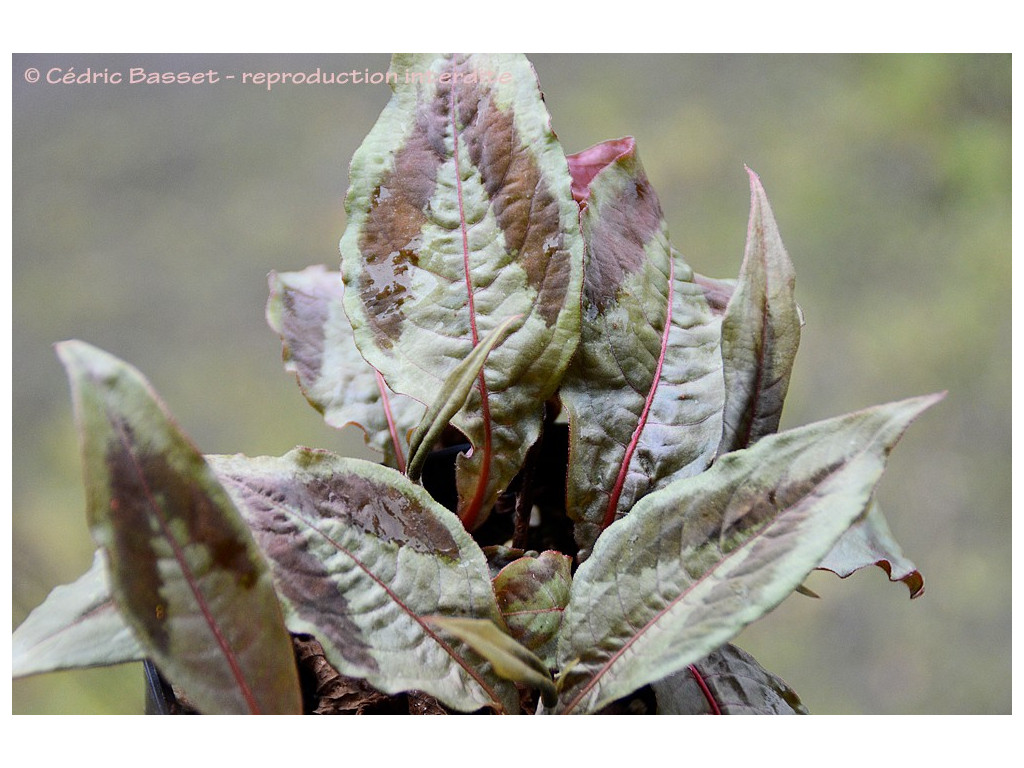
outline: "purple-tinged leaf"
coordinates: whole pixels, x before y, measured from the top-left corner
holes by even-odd
[[[299,272],[271,273],[269,277],[270,294],[266,311],[268,323],[281,337],[286,370],[293,372],[305,397],[319,411],[330,426],[338,428],[353,424],[361,428],[370,447],[383,453],[387,464],[404,471],[408,451],[407,434],[420,422],[424,409],[421,403],[390,391],[377,371],[364,360],[355,345],[351,325],[343,308],[343,285],[340,274],[317,264]]]
[[[458,513],[469,530],[480,524],[519,470],[542,425],[544,402],[554,393],[578,341],[583,252],[579,218],[565,156],[552,130],[533,69],[524,56],[395,55],[390,71],[396,75],[393,97],[353,158],[346,207],[348,223],[341,245],[346,307],[360,352],[383,376],[392,389],[430,404],[449,375],[493,329],[515,314],[524,319],[492,352],[467,403],[451,422],[468,437],[474,449],[457,460]]]
[[[670,481],[702,472],[712,460],[721,438],[724,397],[719,324],[691,270],[669,244],[659,201],[641,165],[632,138],[603,143],[569,158],[578,200],[586,196],[581,218],[587,249],[580,348],[567,373],[560,392],[570,423],[570,455],[566,508],[576,524],[576,538],[584,559],[600,532],[629,511],[640,498]]]
[[[675,715],[721,714],[728,715],[766,715],[809,714],[796,694],[784,681],[767,671],[751,656],[736,646],[727,644],[686,668],[652,684],[658,706],[658,714]]]
[[[724,315],[737,284],[737,279],[724,279],[710,278],[694,272],[694,281],[702,290],[709,307],[714,315],[719,317]]]
[[[513,637],[544,660],[550,668],[554,668],[557,636],[564,609],[568,602],[571,583],[572,558],[559,552],[545,551],[534,557],[523,557],[505,566],[492,581],[498,605],[505,623]]]
[[[765,192],[756,174],[748,168],[751,190],[751,205],[746,248],[738,282],[722,319],[721,342],[724,365],[726,396],[724,427],[718,455],[747,447],[763,436],[777,431],[800,337],[801,319],[794,297],[795,272],[783,244]]]
[[[53,589],[42,604],[33,610],[12,635],[12,677],[17,677],[68,669],[111,665],[144,660],[146,654],[114,604],[107,580],[105,557],[98,549],[91,568],[73,583]]]
[[[269,562],[290,630],[316,636],[333,666],[344,675],[361,678],[386,694],[418,689],[437,697],[450,707],[466,711],[491,706],[513,714],[519,706],[515,686],[497,675],[488,663],[463,643],[441,636],[425,617],[438,615],[501,621],[484,555],[456,518],[397,470],[354,459],[344,459],[328,452],[297,448],[283,457],[209,456],[209,460],[250,526]]]
[[[762,438],[750,448],[726,454],[704,473],[677,481],[641,500],[630,514],[607,529],[574,577],[569,604],[564,612],[558,648],[560,712],[589,713],[641,687],[684,669],[726,642],[793,592],[867,507],[891,449],[913,419],[943,396],[933,395],[883,405]]]
[[[94,539],[107,558],[111,590],[118,609],[145,650],[168,678],[185,690],[201,711],[211,713],[301,713],[301,700],[291,644],[269,573],[242,519],[200,453],[177,428],[162,402],[138,371],[109,354],[76,340],[58,344],[58,352],[70,379],[84,463],[88,519]]]
[[[819,569],[831,571],[841,578],[846,578],[861,569],[874,565],[884,569],[891,582],[902,582],[909,588],[911,600],[920,596],[925,592],[923,577],[914,564],[904,556],[902,549],[893,536],[882,512],[873,501],[861,518],[856,521],[843,535],[819,565]]]

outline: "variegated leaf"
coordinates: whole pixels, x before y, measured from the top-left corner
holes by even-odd
[[[884,570],[892,582],[903,582],[909,590],[911,599],[921,596],[925,589],[923,576],[912,561],[906,558],[899,544],[893,536],[884,516],[876,503],[872,502],[865,512],[843,535],[819,565],[819,569],[831,571],[841,578],[845,578],[866,567],[874,565]]]
[[[12,638],[12,676],[18,677],[67,669],[109,665],[138,661],[145,659],[145,652],[120,614],[112,598],[107,578],[105,558],[101,549],[96,551],[92,567],[74,583],[54,588],[42,604],[35,609],[15,631]]]
[[[254,532],[255,538],[269,560],[290,630],[316,636],[333,666],[344,675],[362,678],[384,693],[423,690],[455,709],[472,710],[487,706],[514,713],[519,706],[515,688],[466,645],[441,636],[425,618],[434,615],[500,620],[484,555],[454,515],[396,470],[356,459],[344,459],[328,452],[299,448],[282,457],[221,456],[208,458]]]
[[[649,683],[677,672],[725,643],[795,590],[869,503],[890,451],[913,418],[942,397],[931,395],[875,407],[763,438],[750,448],[726,454],[704,473],[677,481],[641,500],[630,514],[606,530],[575,575],[559,638],[560,712],[588,713]]]
[[[185,690],[201,711],[212,713],[300,713],[302,706],[290,637],[286,631],[269,572],[237,510],[200,453],[177,428],[162,402],[138,371],[114,357],[83,342],[71,341],[58,345],[58,353],[69,374],[84,462],[88,520],[94,539],[107,557],[111,589],[118,609],[145,650],[168,678]]]
[[[564,609],[568,602],[571,583],[572,558],[559,552],[545,551],[534,557],[522,557],[505,566],[492,581],[500,611],[512,636],[543,659],[550,668],[554,668],[557,636]]]
[[[691,270],[670,245],[659,201],[640,163],[632,138],[603,143],[569,158],[577,197],[583,206],[582,221],[587,250],[580,349],[568,371],[560,393],[570,422],[570,459],[567,494],[569,515],[576,521],[576,536],[584,558],[598,535],[648,493],[676,479],[698,474],[712,461],[721,435],[724,394],[719,324]]]
[[[383,453],[387,464],[405,471],[405,458],[408,453],[408,433],[420,422],[424,409],[422,403],[390,391],[378,372],[360,355],[353,339],[351,325],[343,308],[343,285],[340,274],[317,264],[299,272],[271,273],[269,277],[270,295],[266,311],[268,323],[281,337],[286,370],[293,372],[305,397],[319,411],[330,426],[338,428],[353,424],[361,428],[370,447]]]
[[[662,680],[652,683],[658,706],[658,714],[673,715],[690,715],[707,714],[740,715],[746,714],[767,715],[809,714],[798,695],[781,679],[767,671],[751,656],[736,646],[727,644],[686,668]]]
[[[458,514],[470,530],[484,520],[498,495],[517,473],[542,424],[544,402],[555,390],[578,342],[583,253],[578,209],[572,197],[567,162],[551,127],[533,69],[524,56],[395,55],[390,70],[397,75],[393,97],[353,158],[346,207],[348,223],[341,245],[346,310],[352,321],[358,348],[394,390],[429,404],[451,372],[487,334],[512,315],[523,315],[507,339],[493,350],[468,401],[452,422],[473,444],[473,451],[457,461]]]
[[[763,436],[777,431],[800,337],[801,315],[794,298],[795,271],[783,245],[765,192],[756,174],[748,168],[751,190],[751,205],[746,248],[738,281],[721,322],[726,397],[724,426],[718,455],[746,447]]]

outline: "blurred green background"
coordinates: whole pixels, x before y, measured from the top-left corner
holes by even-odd
[[[945,389],[949,396],[914,425],[894,453],[877,495],[900,543],[926,576],[927,594],[911,603],[906,589],[874,568],[842,581],[821,572],[808,581],[821,600],[794,595],[736,641],[793,686],[814,713],[1009,713],[1011,684],[1010,394],[1011,68],[1010,55],[532,55],[556,130],[569,153],[605,139],[631,134],[662,201],[674,243],[700,273],[735,277],[743,253],[749,197],[744,163],[760,173],[797,272],[797,292],[807,320],[783,424],[787,428],[888,400]],[[188,433],[206,453],[280,454],[301,443],[366,456],[358,431],[326,428],[281,367],[279,341],[263,322],[267,272],[336,263],[349,158],[390,96],[386,85],[281,85],[271,90],[230,80],[213,85],[55,85],[25,82],[24,70],[163,71],[386,71],[387,55],[75,55],[15,55],[13,93],[13,630],[54,586],[76,579],[92,562],[67,384],[51,346],[66,337],[86,340],[136,365],[148,376]],[[13,683],[14,713],[139,713],[143,700],[141,668],[127,667],[52,674]]]

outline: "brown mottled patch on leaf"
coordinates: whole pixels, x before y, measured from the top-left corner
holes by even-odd
[[[296,289],[291,289],[281,293],[284,306],[282,335],[290,341],[285,348],[289,360],[293,361],[300,381],[315,381],[319,378],[322,366],[325,324],[328,320],[331,296],[324,292],[307,293]]]
[[[418,552],[455,558],[459,556],[459,547],[449,531],[432,516],[420,514],[411,501],[398,489],[352,474],[343,478],[317,479],[310,484],[310,492],[314,497],[329,500],[319,510],[320,514],[333,517],[342,516],[368,533],[383,540],[410,547]]]
[[[694,273],[694,283],[700,287],[713,315],[720,316],[724,314],[735,289],[735,281],[711,278]]]
[[[167,625],[169,611],[166,599],[159,593],[164,581],[158,570],[158,558],[154,551],[157,538],[172,542],[171,520],[184,524],[184,541],[171,544],[175,550],[184,543],[199,544],[207,548],[215,567],[233,573],[239,588],[252,588],[258,577],[256,567],[233,529],[226,525],[215,504],[197,484],[169,463],[166,455],[143,452],[135,440],[131,426],[121,418],[111,415],[111,423],[118,438],[109,444],[105,459],[110,475],[110,517],[114,539],[113,551],[108,552],[111,567],[121,574],[115,580],[127,586],[124,597],[131,611],[144,625],[156,648],[165,653],[170,641]],[[187,563],[179,563],[188,581],[194,580]]]
[[[570,269],[570,259],[561,229],[559,204],[537,165],[532,149],[524,144],[516,129],[513,112],[499,109],[490,94],[476,84],[461,84],[453,96],[448,88],[445,97],[456,99],[458,130],[467,147],[471,162],[477,168],[508,251],[525,271],[528,284],[537,291],[537,309],[548,327],[554,325],[564,304]],[[455,72],[461,74],[460,64],[456,63]]]
[[[622,285],[627,276],[640,270],[647,259],[645,247],[662,226],[663,216],[659,200],[633,151],[620,156],[619,162],[628,163],[634,166],[632,181],[621,186],[613,198],[594,198],[584,214],[584,231],[587,236],[588,264],[584,276],[584,293],[587,299],[601,311],[615,301]]]
[[[247,504],[241,506],[260,548],[269,560],[274,576],[275,585],[280,594],[291,602],[304,619],[317,625],[329,640],[350,663],[376,670],[378,665],[362,635],[360,628],[352,619],[350,606],[318,556],[307,551],[304,520],[297,520],[288,509],[297,509],[302,518],[323,517],[301,490],[261,486],[251,479],[229,478],[247,489]]]
[[[393,171],[385,175],[372,194],[369,211],[359,239],[364,266],[360,279],[360,293],[367,315],[381,345],[389,349],[400,335],[403,318],[402,307],[410,288],[409,267],[417,265],[419,242],[422,228],[427,221],[427,208],[436,186],[436,175],[443,158],[443,123],[438,123],[439,115],[424,110],[418,115],[415,127],[403,146],[395,153]]]

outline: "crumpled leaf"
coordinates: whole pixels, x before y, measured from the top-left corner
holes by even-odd
[[[496,675],[488,663],[464,644],[441,636],[425,618],[436,614],[500,620],[484,555],[453,514],[432,500],[427,492],[394,469],[355,459],[344,459],[326,451],[297,448],[282,457],[213,456],[207,457],[250,526],[270,565],[289,629],[317,637],[332,665],[343,675],[362,678],[384,694],[420,689],[453,708],[468,712],[488,705],[514,713],[519,706],[515,686]]]
[[[42,604],[33,610],[12,635],[12,677],[17,677],[68,669],[110,665],[141,661],[146,654],[113,603],[107,579],[105,559],[102,550],[97,550],[91,568],[73,583],[53,589]]]
[[[763,436],[777,431],[800,337],[801,315],[794,298],[795,279],[793,266],[785,250],[766,195],[757,175],[748,168],[751,191],[751,205],[746,248],[737,284],[721,321],[721,343],[725,380],[725,417],[719,455],[749,446]]]
[[[884,569],[891,582],[902,582],[909,588],[911,600],[921,596],[925,591],[924,578],[912,561],[906,558],[900,546],[893,536],[883,514],[873,501],[864,513],[843,535],[819,565],[819,569],[831,571],[841,578],[846,578],[860,569],[874,565]]]
[[[362,429],[368,446],[384,454],[386,464],[404,471],[408,445],[407,435],[419,422],[425,409],[422,403],[391,391],[375,369],[366,362],[355,346],[351,326],[343,306],[343,284],[339,272],[331,272],[320,264],[298,272],[270,273],[269,280],[270,294],[266,310],[267,322],[282,340],[285,369],[294,373],[305,397],[323,416],[328,425],[338,429],[352,423]]]
[[[678,481],[643,498],[630,514],[606,530],[575,575],[569,604],[564,613],[558,651],[560,712],[588,712],[686,667],[722,645],[793,592],[867,506],[890,451],[911,421],[943,395],[932,395],[886,404],[763,438],[750,448],[722,456],[705,473]]]
[[[201,711],[209,713],[301,713],[301,701],[290,638],[285,628],[269,573],[247,529],[218,480],[194,446],[181,433],[147,381],[133,367],[81,341],[67,341],[56,347],[70,379],[85,469],[87,513],[93,537],[108,559],[110,585],[116,605],[149,657],[171,681],[185,689]]]
[[[730,715],[766,715],[809,714],[798,696],[784,681],[767,671],[750,655],[734,645],[728,644],[686,668],[652,684],[658,704],[658,714],[675,715],[717,714]]]
[[[557,636],[564,609],[568,602],[571,583],[572,558],[559,552],[548,550],[535,557],[522,557],[505,566],[493,579],[493,586],[499,608],[511,635],[524,646],[538,655],[550,668],[554,668]]]
[[[553,706],[556,699],[555,685],[550,672],[542,660],[488,619],[434,616],[427,619],[429,623],[463,641],[491,663],[496,673],[506,679],[539,689],[547,705]]]
[[[346,309],[361,353],[384,377],[391,389],[430,404],[450,373],[482,339],[510,316],[523,315],[523,322],[491,353],[473,393],[452,423],[466,435],[474,450],[457,462],[458,513],[469,530],[483,522],[499,494],[519,471],[526,453],[541,431],[544,401],[554,393],[578,341],[583,252],[578,209],[572,198],[566,158],[553,132],[532,67],[523,55],[395,55],[390,71],[397,74],[393,97],[353,158],[346,207],[348,222],[341,244]]]
[[[603,143],[569,158],[577,196],[583,203],[581,220],[587,248],[581,344],[559,392],[570,422],[570,459],[566,509],[576,522],[576,537],[584,559],[600,532],[631,509],[642,496],[676,479],[701,473],[712,461],[721,438],[724,395],[719,324],[690,268],[669,245],[666,226],[657,197],[641,165],[632,137]]]

